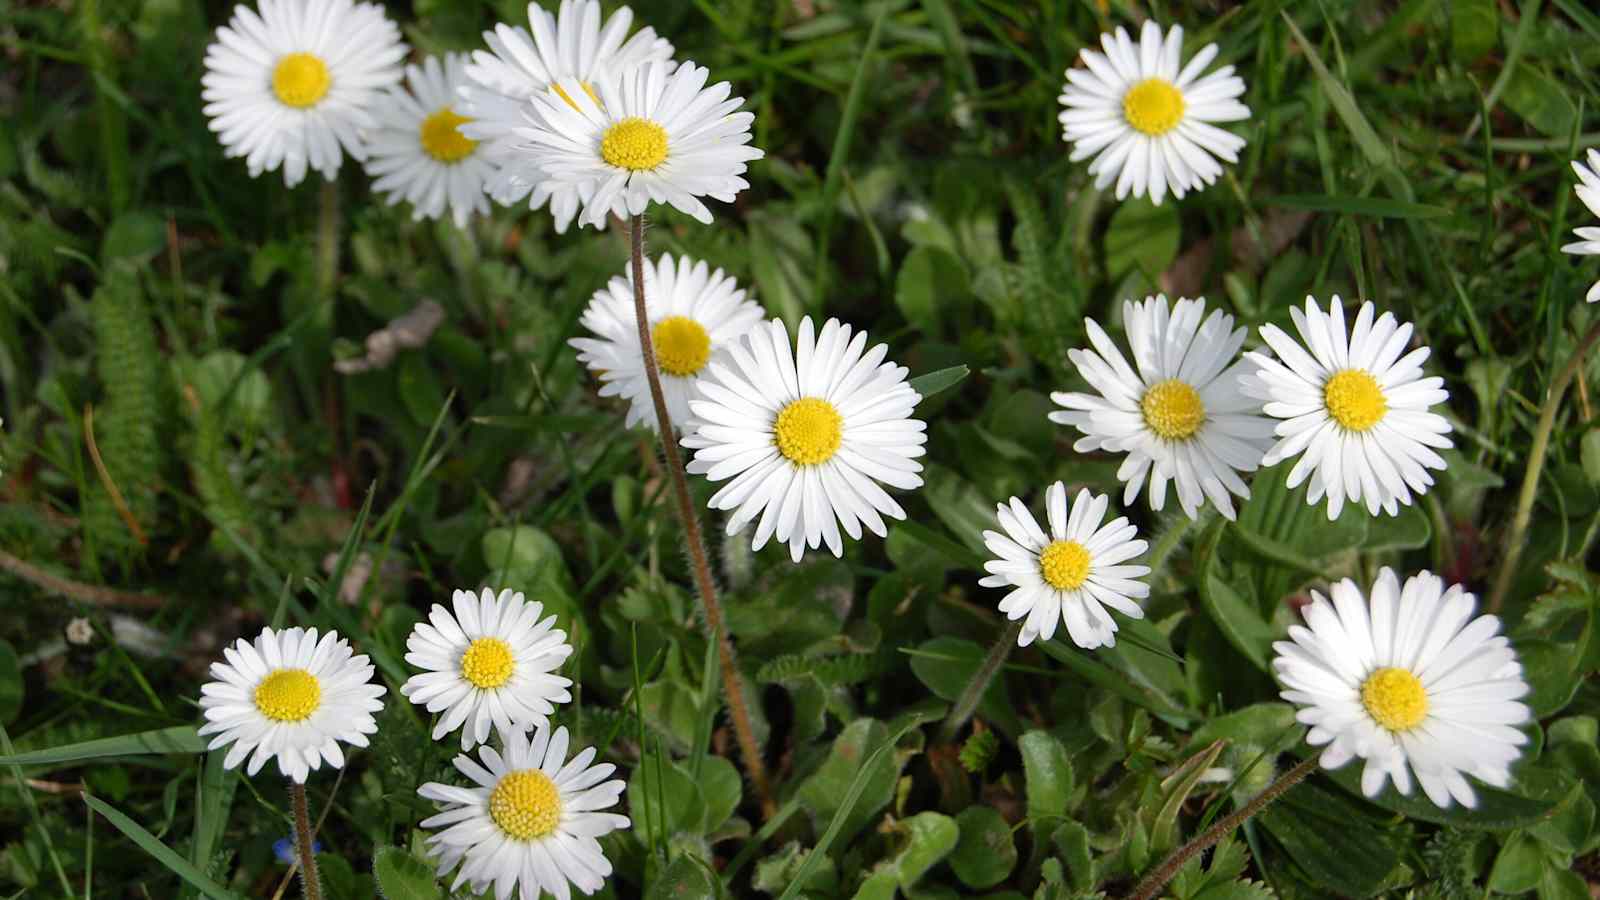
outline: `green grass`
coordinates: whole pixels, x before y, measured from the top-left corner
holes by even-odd
[[[910,521],[850,546],[843,560],[727,539],[695,486],[780,810],[768,823],[742,772],[655,447],[598,390],[566,344],[589,297],[626,263],[625,229],[555,234],[547,213],[500,208],[462,233],[385,205],[351,160],[329,195],[225,159],[201,112],[202,53],[231,5],[184,0],[0,2],[0,756],[0,898],[272,896],[287,875],[272,846],[290,834],[289,798],[279,778],[227,772],[193,735],[200,686],[223,645],[272,623],[336,627],[372,657],[391,693],[372,747],[309,784],[329,900],[373,897],[373,878],[442,898],[418,859],[419,782],[450,778],[449,750],[432,748],[426,714],[399,698],[406,635],[430,604],[482,583],[519,588],[560,616],[579,648],[566,667],[577,698],[557,717],[627,778],[634,828],[602,842],[616,869],[607,896],[1123,897],[1164,855],[1262,789],[1307,749],[1270,675],[1271,645],[1295,618],[1289,601],[1339,578],[1431,569],[1484,595],[1505,570],[1504,626],[1522,657],[1538,722],[1509,791],[1483,790],[1480,810],[1437,810],[1419,796],[1361,798],[1356,768],[1314,775],[1170,885],[1180,900],[1266,896],[1583,897],[1599,880],[1600,577],[1592,570],[1600,520],[1600,369],[1591,353],[1555,409],[1522,553],[1507,570],[1510,532],[1549,387],[1600,315],[1581,301],[1597,269],[1558,250],[1592,215],[1573,199],[1570,161],[1600,142],[1600,16],[1579,0],[1349,0],[1135,4],[1049,0],[658,0],[634,5],[641,18],[747,98],[765,158],[710,228],[668,211],[652,218],[651,252],[686,253],[727,269],[777,317],[837,316],[872,332],[915,377],[968,368],[918,409],[931,428],[925,487],[897,495]],[[1308,295],[1367,299],[1411,322],[1449,390],[1456,445],[1435,488],[1396,521],[1349,513],[1334,527],[1274,470],[1258,473],[1237,525],[1126,510],[1153,546],[1147,620],[1125,624],[1117,648],[1089,654],[1058,640],[1011,653],[974,715],[999,740],[979,773],[967,773],[937,727],[1004,624],[977,572],[995,501],[1061,480],[1119,495],[1114,456],[1073,453],[1073,433],[1046,420],[1049,392],[1082,387],[1064,351],[1084,345],[1086,315],[1119,332],[1121,300],[1158,292],[1208,297],[1251,327],[1279,323]],[[1059,138],[1061,74],[1102,30],[1149,16],[1185,25],[1188,52],[1213,41],[1248,84],[1247,150],[1214,187],[1159,207],[1098,192]],[[418,52],[473,49],[495,21],[525,22],[522,2],[388,3]],[[342,377],[331,364],[425,297],[447,310],[435,338],[381,370]],[[332,256],[316,235],[322,203],[337,202],[341,238]],[[346,603],[339,591],[364,556],[374,573]],[[87,646],[63,639],[78,616],[95,629]],[[1201,764],[1229,769],[1222,781],[1193,777]]]

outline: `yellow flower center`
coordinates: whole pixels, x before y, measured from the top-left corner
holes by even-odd
[[[1089,575],[1091,559],[1089,552],[1078,542],[1069,540],[1055,540],[1043,549],[1039,558],[1040,573],[1048,584],[1059,590],[1073,590],[1083,585]]]
[[[526,841],[544,837],[554,832],[560,822],[562,807],[559,791],[551,779],[539,769],[524,769],[511,772],[502,778],[491,793],[488,804],[491,817],[503,832],[514,839]]]
[[[1429,705],[1425,688],[1414,674],[1402,668],[1386,667],[1375,670],[1363,683],[1361,689],[1361,699],[1365,708],[1375,721],[1391,732],[1407,731],[1421,723],[1427,715]]]
[[[711,356],[711,344],[709,334],[696,320],[683,316],[671,316],[660,321],[652,331],[652,341],[659,369],[670,375],[683,377],[695,375],[705,366]]]
[[[457,114],[449,105],[439,109],[424,119],[419,128],[419,139],[424,152],[441,163],[452,164],[459,162],[472,154],[477,146],[477,142],[461,134],[458,129],[460,125],[468,123],[473,119]]]
[[[1206,411],[1199,393],[1191,385],[1176,379],[1169,379],[1153,386],[1146,391],[1140,403],[1141,413],[1148,428],[1158,436],[1168,441],[1185,441],[1194,436],[1206,420]]]
[[[1135,130],[1152,137],[1160,136],[1172,130],[1181,122],[1185,109],[1185,101],[1182,93],[1176,86],[1162,78],[1149,78],[1135,85],[1126,92],[1123,99],[1124,118]]]
[[[791,402],[779,412],[774,426],[775,442],[781,454],[798,465],[817,465],[825,462],[835,454],[841,445],[843,418],[833,405],[823,399],[807,397]]]
[[[576,110],[580,108],[569,93],[558,83],[553,83],[552,88],[567,104]],[[600,99],[589,82],[585,81],[579,83],[583,91],[597,106],[601,105]]]
[[[460,665],[462,676],[478,688],[487,690],[502,687],[511,677],[514,670],[514,658],[508,645],[501,639],[484,636],[473,641],[462,656]]]
[[[628,117],[608,127],[602,138],[601,155],[604,161],[610,165],[634,171],[651,170],[660,165],[668,156],[668,137],[666,131],[658,124],[645,118]]]
[[[273,71],[272,88],[277,99],[285,105],[294,108],[307,108],[315,105],[325,97],[331,86],[331,77],[325,62],[314,54],[299,52],[288,54],[281,58]]]
[[[1324,389],[1324,400],[1327,411],[1338,424],[1351,431],[1364,432],[1370,429],[1383,419],[1388,409],[1386,398],[1376,380],[1368,372],[1357,369],[1347,369],[1334,374],[1326,383]]]
[[[318,679],[303,669],[276,669],[258,684],[253,693],[253,700],[257,708],[265,717],[276,722],[300,722],[310,717],[320,707],[321,691]]]

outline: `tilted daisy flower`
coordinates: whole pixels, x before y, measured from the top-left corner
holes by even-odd
[[[616,768],[608,763],[592,765],[597,751],[588,747],[567,762],[569,739],[565,727],[552,732],[542,724],[530,739],[517,731],[505,737],[502,753],[486,745],[479,749],[481,764],[465,754],[455,757],[454,766],[474,784],[468,788],[428,782],[417,791],[421,797],[442,804],[441,812],[420,822],[423,829],[442,829],[426,838],[427,853],[437,862],[441,877],[460,864],[451,891],[467,884],[480,894],[493,885],[496,900],[507,900],[515,890],[522,900],[537,900],[546,892],[557,898],[569,898],[571,885],[586,895],[601,889],[612,868],[596,839],[630,824],[628,817],[599,811],[616,805],[625,787],[623,780],[605,780]]]
[[[206,75],[202,76],[204,111],[229,157],[245,156],[251,178],[282,167],[286,184],[292,188],[303,179],[309,166],[330,180],[337,176],[345,151],[358,160],[366,158],[361,131],[376,126],[371,113],[381,91],[399,82],[406,50],[397,27],[378,5],[344,0],[261,0],[259,13],[243,5],[236,7],[228,26],[219,29],[205,56]]]
[[[295,627],[280,631],[268,627],[252,642],[242,638],[223,651],[225,662],[214,662],[209,670],[216,680],[203,685],[199,704],[207,721],[198,730],[199,735],[215,734],[207,747],[212,750],[232,744],[224,760],[224,768],[233,769],[249,757],[247,773],[253,777],[269,758],[276,758],[279,771],[299,784],[324,762],[337,769],[345,764],[340,742],[366,748],[369,735],[378,730],[373,714],[382,708],[383,685],[370,682],[375,671],[365,655],[353,655],[350,644],[331,630],[319,638],[318,630]]]
[[[565,231],[580,208],[580,190],[558,182],[543,183],[542,175],[514,148],[521,142],[514,132],[524,124],[531,97],[546,92],[560,79],[574,79],[593,97],[595,84],[646,61],[670,59],[674,47],[648,26],[627,37],[634,13],[628,6],[619,7],[602,25],[599,0],[563,0],[557,16],[530,2],[528,9],[530,30],[501,23],[483,37],[489,49],[475,51],[465,71],[468,81],[460,89],[460,112],[471,120],[461,128],[465,136],[484,143],[481,151],[497,166],[485,185],[496,202],[510,206],[526,199],[533,210],[549,201],[558,233]]]
[[[836,557],[842,555],[841,526],[851,539],[860,539],[863,525],[882,538],[887,532],[882,516],[905,519],[904,511],[878,482],[902,489],[919,487],[927,425],[910,417],[921,396],[905,382],[908,369],[886,361],[887,345],[866,349],[867,335],[830,318],[817,337],[809,316],[802,321],[795,350],[780,319],[758,326],[728,346],[728,359],[713,359],[698,382],[699,398],[689,401],[695,428],[681,443],[696,452],[687,469],[714,482],[729,480],[708,502],[712,509],[733,510],[726,527],[730,536],[758,518],[751,547],[757,550],[773,537],[789,544],[792,558],[798,563],[806,548],[826,544]]]
[[[729,202],[749,184],[742,178],[747,162],[764,157],[762,151],[749,145],[753,113],[736,111],[744,102],[725,81],[706,88],[709,71],[688,61],[675,69],[670,63],[648,62],[593,85],[599,97],[591,97],[576,78],[559,80],[550,91],[533,97],[529,125],[517,129],[528,163],[543,173],[541,186],[553,193],[581,188],[579,225],[603,226],[608,213],[623,217],[641,215],[650,203],[666,203],[708,225],[713,219],[701,196]]]
[[[1234,163],[1246,140],[1212,124],[1248,120],[1251,111],[1237,99],[1245,93],[1245,85],[1230,65],[1201,76],[1218,53],[1216,44],[1208,44],[1180,69],[1183,28],[1174,25],[1164,36],[1155,22],[1146,21],[1136,46],[1124,28],[1100,36],[1104,53],[1086,48],[1080,54],[1085,67],[1069,69],[1059,102],[1066,108],[1059,114],[1064,140],[1073,145],[1071,161],[1094,157],[1089,169],[1099,190],[1116,181],[1116,198],[1148,196],[1159,205],[1169,190],[1177,199],[1213,183],[1223,172],[1219,159]]]
[[[721,349],[762,321],[764,309],[749,299],[733,278],[703,262],[664,254],[657,263],[644,262],[647,318],[664,397],[675,426],[682,431],[692,430],[689,403],[698,376]],[[645,424],[654,430],[657,426],[639,339],[631,268],[595,293],[580,322],[597,337],[572,339],[569,343],[579,351],[579,359],[602,380],[601,396],[624,396],[629,402],[626,426]]]
[[[1072,426],[1085,435],[1073,445],[1077,452],[1105,451],[1128,454],[1116,475],[1125,485],[1123,504],[1134,501],[1148,477],[1150,506],[1159,512],[1164,506],[1169,481],[1174,484],[1181,509],[1193,520],[1207,499],[1228,519],[1236,517],[1231,495],[1247,498],[1250,491],[1237,473],[1255,471],[1271,441],[1272,422],[1258,415],[1260,404],[1240,391],[1244,363],[1236,359],[1247,330],[1233,327],[1233,317],[1216,309],[1206,318],[1204,299],[1180,299],[1170,310],[1164,294],[1141,302],[1125,301],[1123,318],[1136,372],[1097,322],[1087,318],[1086,327],[1093,350],[1073,349],[1067,355],[1096,393],[1055,392],[1051,399],[1067,410],[1049,413],[1051,421]]]
[[[1516,701],[1530,691],[1517,658],[1494,615],[1472,618],[1475,596],[1424,570],[1401,584],[1394,571],[1384,566],[1371,590],[1370,603],[1349,578],[1331,586],[1332,602],[1315,591],[1303,614],[1307,625],[1290,627],[1290,641],[1275,642],[1274,670],[1285,689],[1281,697],[1300,707],[1296,719],[1310,728],[1307,743],[1322,747],[1321,765],[1334,770],[1357,756],[1366,761],[1360,785],[1367,796],[1376,796],[1391,777],[1401,794],[1411,794],[1413,772],[1428,798],[1441,809],[1456,801],[1469,808],[1476,805],[1476,793],[1464,776],[1471,775],[1495,787],[1505,787],[1527,737],[1514,726],[1530,719],[1529,707]]]
[[[1025,504],[1016,496],[997,506],[996,516],[1005,533],[984,531],[985,544],[998,558],[984,564],[990,574],[979,581],[983,587],[1012,587],[998,607],[1011,620],[1023,620],[1017,644],[1026,647],[1036,639],[1051,640],[1059,623],[1064,622],[1074,643],[1086,650],[1115,645],[1117,625],[1107,608],[1138,620],[1144,612],[1135,599],[1149,596],[1149,586],[1139,580],[1150,573],[1148,566],[1125,563],[1147,550],[1147,541],[1134,538],[1138,530],[1124,516],[1103,524],[1110,498],[1081,490],[1068,508],[1065,483],[1058,481],[1046,490],[1048,533],[1042,530]]]
[[[1337,519],[1346,500],[1365,503],[1370,514],[1398,514],[1398,504],[1410,504],[1413,491],[1421,495],[1434,483],[1426,469],[1445,469],[1445,462],[1432,448],[1450,448],[1450,422],[1428,408],[1449,399],[1440,377],[1423,377],[1422,365],[1430,350],[1423,346],[1403,355],[1412,332],[1412,324],[1399,322],[1390,312],[1376,318],[1372,302],[1363,303],[1348,335],[1340,298],[1335,294],[1325,315],[1312,297],[1307,298],[1304,311],[1291,307],[1291,314],[1304,346],[1273,324],[1259,329],[1272,354],[1252,350],[1245,355],[1257,370],[1243,379],[1244,392],[1264,401],[1264,413],[1281,420],[1276,426],[1277,443],[1264,455],[1263,466],[1300,455],[1285,482],[1291,489],[1310,478],[1306,502],[1314,505],[1326,494],[1328,519]]]
[[[1600,151],[1591,148],[1587,153],[1588,167],[1575,160],[1571,164],[1579,179],[1579,184],[1575,186],[1575,191],[1582,202],[1595,216],[1600,216]],[[1564,245],[1561,249],[1565,253],[1577,255],[1600,255],[1600,227],[1583,226],[1575,229],[1575,235],[1581,240]],[[1587,291],[1586,300],[1590,303],[1600,302],[1600,279]]]
[[[569,678],[553,674],[573,651],[563,630],[555,628],[555,616],[540,619],[543,604],[526,601],[522,593],[504,589],[497,595],[486,587],[480,594],[458,590],[452,595],[453,616],[442,605],[433,604],[427,623],[418,623],[408,637],[406,661],[426,671],[408,678],[400,693],[432,713],[443,713],[431,735],[435,741],[459,727],[463,751],[488,740],[492,726],[502,734],[519,733],[546,723],[556,704],[571,701]]]
[[[413,219],[440,218],[448,206],[457,227],[465,227],[473,212],[487,213],[490,207],[483,186],[494,170],[476,142],[462,134],[458,127],[471,120],[455,111],[456,89],[463,81],[464,54],[449,54],[444,57],[428,57],[421,66],[411,65],[405,69],[409,90],[397,86],[387,91],[372,113],[378,125],[370,137],[366,171],[375,178],[374,189],[386,194],[390,205],[404,200],[413,206]]]

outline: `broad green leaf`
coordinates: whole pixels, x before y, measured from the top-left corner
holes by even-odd
[[[122,736],[93,740],[75,744],[0,757],[0,765],[44,765],[55,766],[108,757],[177,753],[199,753],[206,750],[207,741],[198,735],[194,726],[175,726],[168,728]]]
[[[1552,861],[1546,865],[1538,887],[1538,900],[1591,900],[1593,895],[1585,879],[1575,872],[1561,867],[1559,863]]]
[[[6,641],[0,639],[0,725],[9,724],[14,720],[21,710],[24,691],[23,677],[19,659],[13,647]]]
[[[1300,870],[1317,886],[1351,898],[1372,896],[1384,887],[1389,874],[1401,861],[1399,837],[1381,829],[1352,802],[1308,782],[1300,784],[1255,817],[1284,848]]]
[[[1510,78],[1506,81],[1501,100],[1536,130],[1550,137],[1566,138],[1572,132],[1577,111],[1563,84],[1524,60],[1518,63]]]
[[[1286,749],[1298,740],[1295,727],[1295,708],[1286,703],[1267,702],[1253,705],[1213,718],[1196,730],[1190,737],[1190,746],[1203,746],[1215,740],[1224,740],[1234,743],[1247,743],[1273,749],[1275,740],[1280,746],[1275,749]]]
[[[711,900],[717,896],[716,884],[704,862],[685,853],[675,857],[665,870],[650,879],[644,895],[647,900]]]
[[[908,381],[909,386],[925,400],[959,383],[967,377],[970,371],[965,364],[942,369],[913,378]]]
[[[1051,841],[1060,855],[1061,862],[1064,866],[1066,878],[1075,889],[1081,892],[1088,892],[1098,881],[1090,844],[1091,837],[1084,825],[1068,819],[1054,830]]]
[[[1180,222],[1176,203],[1167,203],[1157,206],[1144,199],[1135,198],[1120,204],[1111,217],[1105,239],[1107,271],[1116,277],[1135,270],[1154,278],[1166,270],[1177,256],[1180,239]]]
[[[1496,0],[1453,0],[1449,3],[1452,50],[1457,64],[1464,65],[1472,63],[1492,50],[1497,42],[1499,31],[1499,12]]]
[[[1054,735],[1044,731],[1031,731],[1019,737],[1017,744],[1024,768],[1028,817],[1040,833],[1044,833],[1067,814],[1075,783],[1075,775],[1071,761],[1061,743]]]
[[[950,865],[962,883],[970,888],[985,889],[998,884],[1008,877],[1017,863],[1018,853],[1011,827],[997,810],[988,806],[971,806],[961,812],[955,819],[960,832],[959,841],[949,857]]]
[[[1509,836],[1496,857],[1487,882],[1487,887],[1497,893],[1506,894],[1521,894],[1537,887],[1545,865],[1546,854],[1538,842],[1524,833],[1518,832]]]
[[[969,293],[967,272],[960,259],[943,249],[929,246],[914,247],[902,263],[896,279],[895,302],[907,321],[930,334],[944,336],[941,326],[957,311],[958,304],[966,304]]]
[[[147,210],[132,210],[117,217],[104,234],[101,247],[101,260],[104,265],[117,260],[128,260],[136,262],[148,261],[165,248],[167,241],[167,228],[163,218]]]
[[[906,819],[900,824],[908,842],[891,862],[901,888],[910,891],[925,873],[951,853],[958,843],[961,831],[955,820],[940,813],[925,810]]]
[[[1538,719],[1557,713],[1571,701],[1582,681],[1577,672],[1581,657],[1573,653],[1571,647],[1554,641],[1541,639],[1527,639],[1516,642],[1516,649],[1523,668],[1524,676],[1532,691],[1523,700]]]
[[[1479,804],[1470,810],[1457,805],[1444,809],[1437,807],[1415,788],[1410,796],[1402,795],[1390,783],[1375,797],[1365,797],[1360,787],[1362,765],[1359,760],[1332,771],[1324,771],[1323,775],[1344,789],[1347,794],[1412,819],[1471,830],[1502,831],[1528,827],[1542,820],[1551,813],[1565,792],[1564,784],[1553,799],[1543,799],[1516,794],[1479,783],[1472,784]]]
[[[867,717],[851,723],[835,739],[830,753],[818,770],[802,783],[797,795],[817,823],[830,818],[841,839],[848,840],[892,799],[899,768],[893,754],[877,754],[873,748],[882,748],[888,742],[889,730],[882,722]],[[846,808],[844,801],[853,787],[855,800]],[[863,763],[870,755],[874,761],[870,766]]]
[[[1236,590],[1211,571],[1214,566],[1208,566],[1200,586],[1200,598],[1212,622],[1234,647],[1262,672],[1270,672],[1271,645],[1280,635],[1262,618],[1254,606],[1243,599]]]
[[[373,873],[383,900],[443,900],[445,894],[435,878],[434,867],[405,849],[393,846],[386,846],[377,850],[374,856]]]
[[[633,826],[640,840],[648,846],[653,846],[658,838],[663,841],[682,831],[700,835],[706,818],[706,802],[698,783],[676,763],[652,751],[644,755],[630,776],[627,792]]]
[[[703,759],[698,781],[706,808],[703,830],[706,834],[714,831],[730,818],[736,809],[742,796],[742,779],[738,771],[728,759],[721,756],[709,755]]]
[[[943,700],[954,701],[960,696],[982,663],[987,653],[985,648],[969,640],[943,635],[926,641],[917,648],[917,654],[911,656],[911,669],[920,681],[934,694]],[[978,716],[1010,736],[1021,730],[1021,725],[1011,701],[1005,679],[997,676],[990,682],[979,705]]]
[[[131,818],[93,795],[85,793],[82,798],[93,809],[164,867],[198,890],[205,896],[214,900],[242,900],[238,894],[216,883],[192,863],[182,857]]]
[[[1567,854],[1580,853],[1586,846],[1595,824],[1596,808],[1581,785],[1574,785],[1571,791],[1549,818],[1532,826],[1529,831],[1548,846]]]

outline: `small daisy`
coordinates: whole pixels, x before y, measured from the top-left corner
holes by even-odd
[[[759,517],[751,547],[757,550],[773,537],[788,544],[797,563],[807,546],[817,548],[824,540],[836,557],[842,555],[841,525],[851,539],[860,539],[863,525],[882,538],[887,532],[881,515],[903,520],[905,512],[878,483],[909,490],[922,485],[917,458],[925,454],[926,424],[910,417],[921,396],[906,383],[907,368],[884,361],[888,347],[881,344],[866,352],[867,335],[830,318],[816,337],[809,316],[800,324],[797,352],[792,350],[787,330],[779,319],[758,326],[728,346],[728,359],[712,359],[698,383],[699,397],[689,402],[696,429],[681,442],[696,453],[687,470],[716,482],[733,479],[710,499],[710,508],[734,511],[726,526],[731,536]]]
[[[1575,160],[1571,164],[1580,181],[1575,187],[1575,191],[1582,202],[1595,216],[1600,216],[1600,151],[1591,148],[1587,153],[1588,167]],[[1575,234],[1582,240],[1565,245],[1561,248],[1563,252],[1576,255],[1600,255],[1600,227],[1586,226],[1575,228]],[[1600,279],[1587,291],[1586,300],[1590,303],[1600,302]]]
[[[471,120],[455,111],[456,89],[463,81],[464,54],[448,54],[444,58],[428,57],[421,66],[412,65],[405,68],[409,89],[390,88],[373,110],[378,126],[371,136],[366,171],[376,178],[373,188],[387,194],[391,206],[403,200],[413,205],[413,219],[439,218],[449,206],[456,227],[465,227],[473,212],[486,214],[490,209],[483,185],[494,170],[476,143],[458,129]]]
[[[428,623],[418,623],[408,637],[406,662],[428,671],[409,677],[400,693],[432,713],[443,713],[432,734],[434,741],[460,726],[463,751],[488,740],[492,724],[502,735],[521,732],[546,723],[556,704],[570,701],[570,679],[552,674],[573,651],[563,630],[554,628],[555,616],[540,619],[543,604],[526,601],[522,593],[503,589],[498,596],[485,587],[479,595],[457,589],[453,595],[454,617],[442,605],[433,604]]]
[[[1149,503],[1154,510],[1163,509],[1169,480],[1175,484],[1179,505],[1193,519],[1207,499],[1228,519],[1236,517],[1231,494],[1247,499],[1250,491],[1237,473],[1255,471],[1271,438],[1271,422],[1258,415],[1260,404],[1241,393],[1242,361],[1235,361],[1247,330],[1233,327],[1233,318],[1217,309],[1205,318],[1205,299],[1179,299],[1170,312],[1164,295],[1138,302],[1125,301],[1123,318],[1137,373],[1095,320],[1085,320],[1092,349],[1069,350],[1069,358],[1096,393],[1053,392],[1053,401],[1069,410],[1049,413],[1051,421],[1072,426],[1085,435],[1073,445],[1077,452],[1105,451],[1128,453],[1116,476],[1126,484],[1122,503],[1132,503],[1149,476]]]
[[[340,0],[261,0],[259,13],[245,6],[237,6],[228,26],[219,28],[206,54],[203,87],[204,111],[229,157],[245,156],[251,177],[283,167],[285,183],[292,188],[303,179],[309,166],[330,180],[336,177],[345,151],[358,160],[366,159],[361,132],[377,125],[370,112],[382,90],[398,83],[406,50],[398,29],[378,5]]]
[[[497,167],[486,186],[496,202],[510,206],[527,198],[531,209],[539,209],[549,200],[558,232],[564,232],[580,208],[580,190],[554,183],[542,184],[543,176],[516,151],[516,129],[523,125],[531,97],[546,92],[559,79],[574,79],[593,97],[595,84],[646,61],[667,61],[674,47],[647,26],[627,38],[634,13],[626,6],[618,8],[602,25],[599,0],[562,0],[558,16],[529,3],[528,16],[532,30],[501,24],[483,35],[489,49],[475,51],[464,72],[469,82],[460,88],[461,112],[472,120],[461,129],[466,136],[484,143],[482,150]]]
[[[647,319],[666,402],[674,424],[682,431],[691,431],[689,401],[698,375],[727,343],[745,334],[763,319],[764,312],[731,277],[687,257],[674,258],[668,253],[655,264],[645,261]],[[569,343],[579,351],[579,359],[603,381],[601,396],[624,396],[630,404],[626,419],[628,428],[644,423],[654,430],[656,422],[642,355],[636,319],[631,268],[594,295],[580,322],[597,338],[573,338]]]
[[[467,788],[427,782],[417,792],[422,797],[442,804],[442,811],[420,822],[423,829],[443,828],[425,840],[429,856],[436,860],[441,878],[460,863],[451,891],[469,883],[472,890],[484,894],[493,883],[496,900],[507,900],[518,889],[521,900],[538,900],[545,892],[563,900],[571,895],[569,884],[587,895],[601,889],[612,868],[596,838],[631,825],[626,816],[599,811],[616,805],[626,785],[620,780],[604,781],[616,768],[608,763],[591,766],[597,751],[587,747],[567,763],[568,733],[564,727],[552,732],[541,724],[530,740],[518,731],[505,736],[502,753],[484,745],[479,752],[482,764],[465,755],[456,756],[453,764],[475,785]]]
[[[548,92],[534,96],[529,113],[531,125],[517,129],[529,163],[543,173],[542,187],[553,192],[582,188],[580,224],[602,226],[610,213],[621,217],[641,215],[651,202],[666,203],[708,225],[713,219],[701,196],[729,202],[749,184],[742,178],[747,162],[764,157],[762,151],[749,145],[753,113],[736,111],[745,101],[731,95],[731,86],[724,81],[706,89],[709,70],[687,62],[675,68],[669,63],[648,62],[594,85],[599,97],[592,97],[577,79],[562,79]]]
[[[209,670],[217,680],[204,685],[199,703],[206,720],[198,734],[215,734],[207,749],[233,744],[223,762],[226,769],[236,768],[249,755],[248,774],[254,776],[269,758],[276,758],[279,771],[297,783],[305,783],[308,773],[325,762],[337,769],[345,763],[339,742],[366,748],[369,735],[378,730],[373,714],[382,708],[383,685],[370,683],[375,670],[365,655],[354,655],[349,643],[330,630],[319,639],[317,630],[294,627],[279,632],[267,627],[253,642],[241,639],[223,651],[226,662],[214,662]]]
[[[1261,337],[1276,356],[1255,350],[1244,354],[1257,370],[1243,378],[1244,392],[1265,402],[1264,413],[1281,420],[1274,431],[1279,439],[1265,455],[1266,467],[1300,454],[1285,483],[1292,489],[1310,477],[1307,502],[1314,505],[1326,494],[1328,519],[1337,519],[1346,500],[1365,503],[1370,514],[1398,514],[1398,504],[1410,504],[1413,492],[1424,493],[1434,481],[1426,469],[1445,469],[1445,462],[1432,448],[1451,448],[1449,422],[1428,408],[1449,399],[1440,377],[1422,377],[1422,364],[1431,351],[1423,346],[1403,355],[1413,328],[1386,312],[1375,320],[1373,303],[1363,303],[1348,337],[1340,298],[1335,294],[1326,315],[1310,296],[1303,311],[1289,310],[1305,348],[1273,324],[1260,328]]]
[[[1376,796],[1391,777],[1401,794],[1411,794],[1413,772],[1429,799],[1442,809],[1457,801],[1470,808],[1476,805],[1476,794],[1464,776],[1469,774],[1496,787],[1505,787],[1527,737],[1513,726],[1530,719],[1530,709],[1516,700],[1530,691],[1517,658],[1494,615],[1472,618],[1475,596],[1424,570],[1401,585],[1394,571],[1384,566],[1372,588],[1370,606],[1355,583],[1346,579],[1331,586],[1332,602],[1315,591],[1303,614],[1307,625],[1290,627],[1290,641],[1275,642],[1274,670],[1285,689],[1280,696],[1301,708],[1296,719],[1310,728],[1306,741],[1315,746],[1327,745],[1321,756],[1322,766],[1335,770],[1357,755],[1366,761],[1361,788],[1368,797]]]
[[[1064,622],[1074,643],[1087,650],[1115,645],[1116,623],[1106,607],[1138,620],[1144,615],[1135,599],[1149,596],[1149,585],[1137,580],[1149,574],[1149,566],[1123,564],[1147,550],[1147,541],[1134,538],[1138,530],[1124,516],[1102,525],[1110,499],[1082,489],[1068,508],[1065,483],[1057,481],[1045,493],[1050,534],[1043,532],[1027,506],[1016,496],[997,506],[997,519],[1006,533],[985,530],[984,543],[999,558],[984,564],[989,575],[979,580],[983,587],[1013,587],[998,607],[1011,620],[1024,619],[1017,645],[1026,647],[1037,638],[1050,641],[1059,623]]]
[[[1247,120],[1251,111],[1238,100],[1246,86],[1229,65],[1204,76],[1200,75],[1219,53],[1216,44],[1208,44],[1180,69],[1183,28],[1174,25],[1165,36],[1153,21],[1146,21],[1136,47],[1123,27],[1100,36],[1104,54],[1085,48],[1081,55],[1085,68],[1069,69],[1059,102],[1066,108],[1059,114],[1064,140],[1073,145],[1071,161],[1094,157],[1089,169],[1099,190],[1116,181],[1116,198],[1148,196],[1158,206],[1169,190],[1177,198],[1213,183],[1223,171],[1218,158],[1234,164],[1246,140],[1211,124]]]

